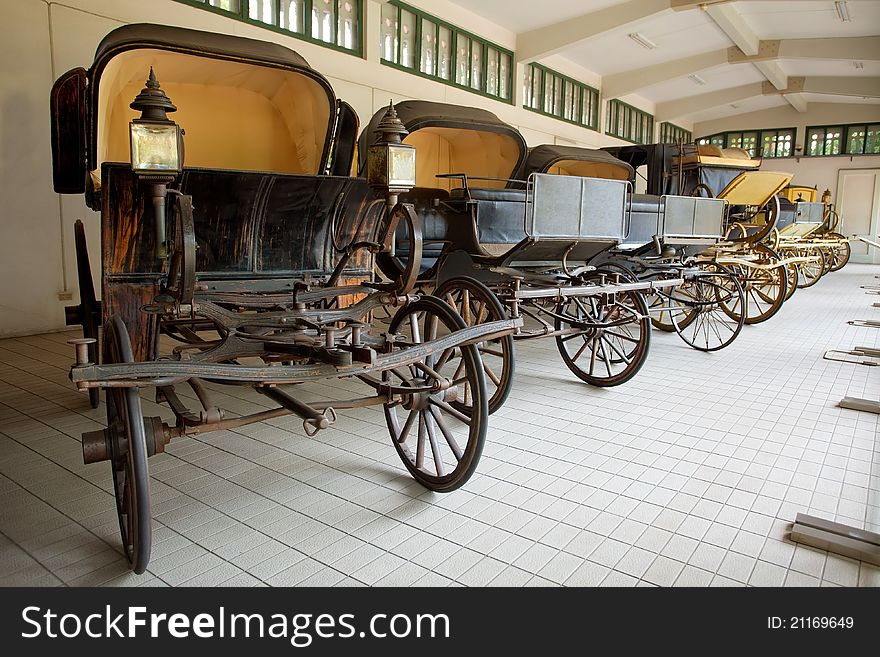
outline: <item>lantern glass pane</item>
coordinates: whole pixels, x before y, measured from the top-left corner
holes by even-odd
[[[389,184],[392,186],[403,186],[414,187],[416,182],[416,152],[414,148],[407,146],[389,146]]]
[[[131,124],[131,159],[132,169],[136,171],[179,171],[181,167],[178,136],[178,126],[174,124],[133,123]]]

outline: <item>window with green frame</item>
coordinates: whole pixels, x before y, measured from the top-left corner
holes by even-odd
[[[808,127],[806,132],[807,136],[804,155],[809,156],[855,155],[880,154],[880,123],[866,124],[862,123],[832,126],[814,126]]]
[[[781,128],[777,129],[764,129],[748,131],[731,131],[703,137],[697,140],[697,144],[711,144],[723,148],[741,148],[747,151],[751,157],[776,158],[792,157],[795,153],[794,148],[797,133],[796,128]]]
[[[381,4],[380,55],[383,64],[404,69],[428,78],[507,102],[512,103],[513,52],[401,2],[393,1]]]
[[[247,22],[261,25],[273,30],[323,45],[360,55],[362,51],[362,25],[361,16],[363,0],[176,0],[186,4],[200,7]]]
[[[611,99],[607,104],[606,127],[606,134],[637,144],[648,144],[654,142],[654,117],[650,114],[616,99]]]
[[[693,137],[691,132],[674,124],[666,122],[662,122],[659,127],[660,137],[660,143],[666,143],[668,144],[681,142],[688,143],[692,142]]]
[[[524,107],[528,109],[594,130],[598,130],[599,91],[583,83],[570,78],[539,64],[527,64],[524,80]]]

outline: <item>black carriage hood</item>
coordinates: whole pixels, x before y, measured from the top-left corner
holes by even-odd
[[[510,173],[511,178],[519,170],[525,159],[528,149],[525,140],[516,128],[504,122],[491,112],[483,109],[429,101],[411,100],[394,104],[398,117],[410,133],[423,128],[432,127],[457,128],[501,133],[510,137],[518,143],[520,152],[519,160]],[[361,134],[358,144],[359,175],[365,175],[368,149],[378,139],[377,128],[386,111],[387,106],[377,111]]]
[[[611,147],[606,147],[602,150],[629,164],[634,170],[643,165],[647,165],[647,194],[660,195],[672,193],[669,177],[673,170],[673,155],[679,152],[674,144],[648,144]],[[635,184],[635,174],[632,179]]]
[[[625,169],[628,173],[628,177],[631,181],[635,173],[633,167],[628,163],[603,150],[592,149],[570,146],[546,144],[537,146],[529,150],[528,155],[516,178],[525,179],[532,173],[545,173],[555,164],[564,160],[574,160],[614,166]]]
[[[125,25],[115,29],[106,35],[97,48],[92,69],[99,67],[103,61],[121,51],[136,48],[155,48],[239,60],[249,60],[254,62],[279,65],[285,67],[313,70],[306,60],[296,52],[276,43],[242,37],[164,25],[142,23]]]

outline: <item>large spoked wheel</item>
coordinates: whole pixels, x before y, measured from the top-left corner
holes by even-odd
[[[640,293],[632,291],[586,297],[572,297],[561,300],[556,309],[555,330],[565,332],[556,337],[557,348],[567,367],[584,382],[597,386],[608,387],[619,385],[631,379],[639,370],[646,360],[650,343],[651,323],[645,301]]]
[[[779,264],[780,257],[771,249],[764,244],[756,244],[751,246],[754,266],[744,265],[737,266],[734,270],[740,280],[745,296],[745,302],[741,310],[722,306],[732,319],[736,319],[745,310],[745,323],[751,325],[766,321],[778,312],[784,302],[787,289],[788,274],[784,265]]]
[[[849,243],[844,236],[838,233],[829,233],[827,237],[841,240],[840,243],[831,248],[833,256],[830,271],[834,272],[839,270],[846,265],[850,258],[851,252],[851,248]]]
[[[108,388],[106,401],[111,465],[118,516],[123,547],[132,570],[139,574],[145,571],[150,558],[151,546],[151,525],[149,481],[145,430],[139,395],[136,388]],[[115,314],[104,327],[104,363],[132,363],[133,357],[129,336],[123,320]]]
[[[386,422],[394,444],[404,464],[414,478],[425,487],[436,492],[450,492],[466,483],[475,470],[484,446],[488,422],[488,408],[484,371],[478,347],[472,343],[426,357],[424,361],[382,372],[382,382],[390,388],[391,399],[384,407]],[[445,302],[435,297],[426,296],[400,309],[389,324],[389,333],[400,336],[397,345],[404,347],[432,340],[467,327],[463,319]],[[462,412],[462,406],[469,408],[469,413]]]
[[[690,311],[686,316],[688,324],[683,326],[677,323],[677,317],[673,314],[672,319],[679,335],[686,343],[697,350],[710,352],[722,349],[734,341],[744,326],[745,318],[741,311],[745,300],[744,292],[736,276],[728,269],[718,263],[705,263],[694,277],[687,280],[675,290],[675,295]],[[724,309],[733,309],[733,314]]]
[[[467,326],[473,326],[487,322],[507,319],[507,314],[503,305],[492,291],[478,280],[468,277],[457,277],[443,282],[434,292],[435,296],[445,301],[457,311]],[[493,413],[500,408],[509,395],[512,385],[515,366],[513,336],[509,334],[501,338],[477,343],[486,379],[488,413]],[[464,400],[459,400],[452,403],[453,407],[469,415],[471,414],[470,406],[465,405]]]
[[[797,287],[801,289],[810,287],[816,284],[822,276],[825,270],[825,256],[821,249],[813,247],[807,247],[800,250],[798,255],[805,257],[811,258],[811,260],[798,263],[797,267],[798,271],[798,278]]]

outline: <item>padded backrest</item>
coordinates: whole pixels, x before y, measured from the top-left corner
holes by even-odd
[[[412,131],[403,141],[417,148],[417,187],[449,190],[461,184],[460,179],[438,179],[435,174],[464,173],[470,177],[509,178],[518,163],[520,155],[520,145],[508,135],[489,131],[435,127],[427,127]],[[481,187],[503,188],[507,181],[489,181],[479,180],[474,183]]]
[[[614,166],[613,164],[575,160],[560,160],[548,169],[547,173],[561,175],[585,177],[624,180],[629,180],[629,170],[624,166]]]
[[[143,87],[152,66],[163,89],[179,110],[168,116],[185,130],[185,166],[193,167],[300,174],[319,174],[332,109],[326,90],[314,79],[293,71],[153,49],[138,49],[121,53],[108,62],[99,82],[97,153],[90,165],[91,170],[99,169],[102,162],[130,162],[128,122],[139,115],[128,106]]]

